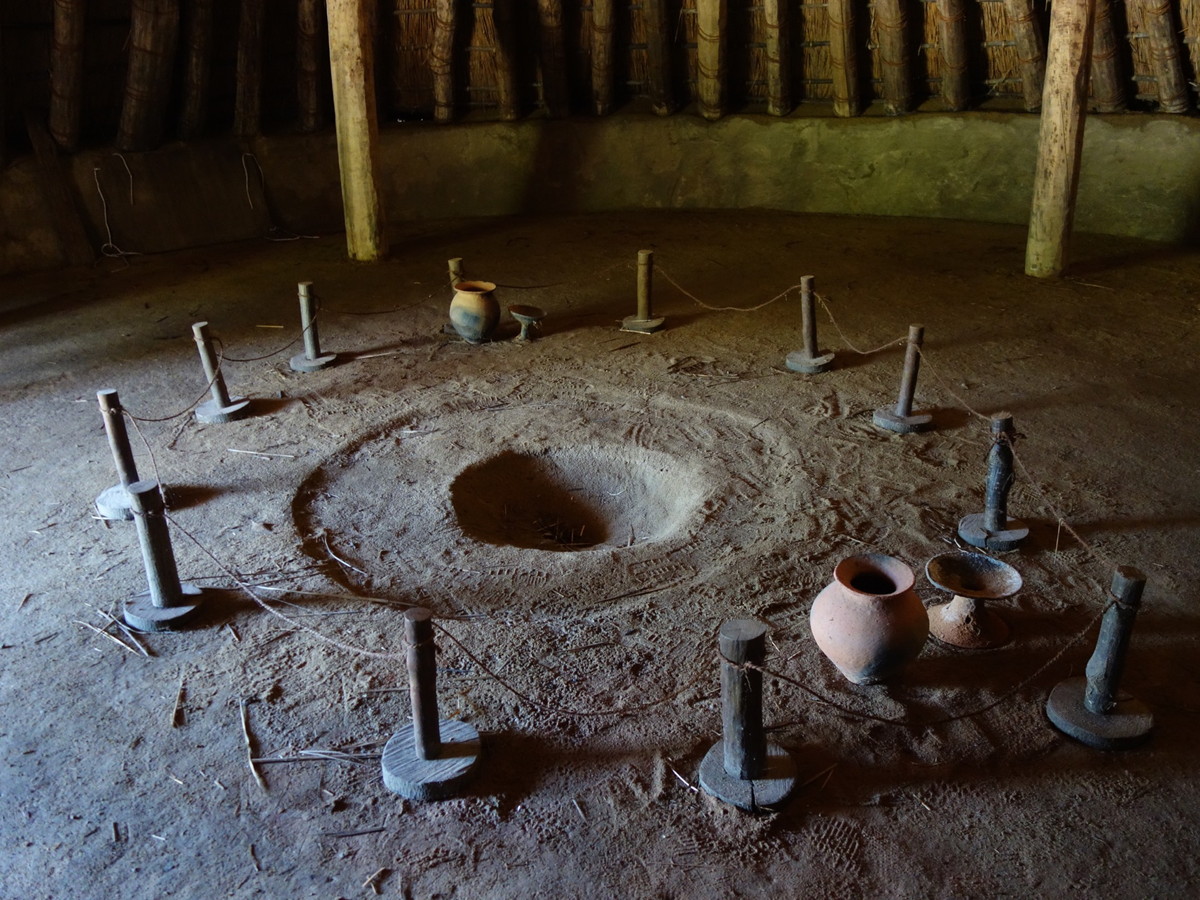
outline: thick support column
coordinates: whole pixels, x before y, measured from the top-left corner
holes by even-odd
[[[211,53],[213,29],[213,0],[191,0],[186,9],[183,28],[184,33],[183,40],[185,63],[182,107],[179,123],[179,135],[184,140],[194,140],[204,133],[207,116],[211,67]]]
[[[768,89],[767,110],[770,115],[785,116],[792,108],[790,71],[791,63],[789,32],[789,9],[788,0],[762,0],[766,27],[766,60]]]
[[[670,40],[666,0],[642,0],[642,12],[647,48],[647,88],[654,111],[657,115],[668,115],[675,111],[675,101],[671,71]]]
[[[384,221],[378,186],[378,134],[374,74],[374,3],[369,0],[327,0],[330,57],[342,193],[346,226],[348,255],[354,260],[369,261],[380,259],[386,252]]]
[[[561,118],[569,114],[567,83],[566,57],[564,45],[564,25],[562,0],[538,0],[539,42],[539,62],[542,86],[542,99],[548,115],[553,118]]]
[[[233,130],[235,135],[242,138],[251,137],[259,133],[261,123],[263,35],[265,12],[265,0],[241,0],[237,51],[235,104]]]
[[[1137,0],[1142,27],[1148,36],[1151,60],[1158,87],[1158,100],[1160,109],[1167,113],[1185,113],[1189,110],[1188,85],[1182,62],[1182,48],[1171,0]]]
[[[724,113],[724,87],[725,35],[727,15],[727,0],[696,0],[697,18],[697,89],[700,114],[711,122],[721,118]]]
[[[53,38],[50,63],[51,73],[51,89],[49,119],[49,131],[59,147],[69,152],[77,149],[80,135],[83,83],[84,26],[86,15],[86,0],[54,0],[53,13]]]
[[[1004,0],[1006,14],[1013,32],[1019,63],[1025,107],[1027,111],[1036,111],[1041,107],[1046,65],[1045,44],[1033,0]]]
[[[498,86],[498,102],[500,118],[504,121],[514,121],[519,118],[521,109],[518,81],[516,56],[517,40],[512,6],[513,0],[493,0],[493,19],[496,37],[496,55]]]
[[[1091,61],[1091,90],[1094,109],[1101,113],[1112,113],[1124,111],[1127,106],[1126,88],[1120,58],[1120,39],[1114,26],[1112,14],[1113,0],[1096,0]]]
[[[300,0],[297,15],[297,83],[298,123],[301,131],[307,133],[319,131],[325,125],[325,116],[320,97],[321,48],[325,40],[324,3],[320,0]]]
[[[948,110],[957,111],[965,110],[969,104],[970,94],[968,71],[968,56],[966,36],[965,0],[936,0],[936,12],[940,49],[941,73],[941,95]]]
[[[606,115],[611,112],[613,100],[614,11],[613,0],[593,0],[591,22],[591,79],[594,110],[597,115]]]
[[[457,0],[437,0],[435,8],[435,19],[433,41],[429,57],[433,80],[435,121],[440,124],[449,124],[454,118],[454,106],[453,52],[457,22]]]
[[[885,107],[890,115],[899,115],[909,112],[912,107],[912,81],[908,31],[907,0],[876,0],[875,9],[879,35],[879,47]]]
[[[132,5],[129,59],[121,118],[115,143],[118,149],[124,151],[141,151],[153,149],[162,141],[180,18],[179,0],[135,0]]]
[[[1095,0],[1056,0],[1053,6],[1045,88],[1043,96],[1040,133],[1025,265],[1026,274],[1037,277],[1049,277],[1061,274],[1067,264],[1069,239],[1074,214],[1084,130],[1093,18]]]
[[[834,114],[841,117],[857,116],[861,111],[856,33],[853,0],[828,0],[827,7],[829,26],[828,36],[833,80]]]

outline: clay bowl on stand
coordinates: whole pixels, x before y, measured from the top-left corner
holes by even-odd
[[[963,649],[989,649],[1007,643],[1011,630],[1004,619],[984,605],[984,600],[1010,597],[1020,590],[1023,583],[1020,573],[1010,565],[985,554],[969,552],[949,552],[935,557],[926,564],[926,575],[931,584],[954,595],[950,602],[929,608],[930,634],[941,643]]]

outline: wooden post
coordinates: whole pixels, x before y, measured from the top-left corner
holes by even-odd
[[[437,0],[435,11],[435,22],[433,42],[430,52],[430,65],[434,82],[434,113],[435,121],[440,124],[449,124],[454,118],[454,106],[453,53],[457,20],[457,0]]]
[[[842,117],[857,116],[861,110],[855,21],[853,0],[828,0],[827,7],[829,26],[829,47],[831,58],[833,89],[833,106],[835,115]]]
[[[908,24],[906,0],[876,0],[875,8],[879,34],[879,48],[885,105],[886,111],[893,116],[909,112],[912,106],[912,83],[907,34]]]
[[[207,116],[211,65],[211,52],[213,29],[213,0],[192,0],[187,5],[184,23],[184,51],[186,55],[182,107],[179,123],[180,137],[184,140],[194,140],[204,133]]]
[[[324,3],[320,0],[299,0],[297,19],[297,92],[299,128],[301,132],[308,133],[319,131],[325,124],[325,118],[320,99],[320,66],[321,48],[324,41]]]
[[[712,122],[724,115],[724,88],[725,34],[727,15],[727,0],[696,0],[697,32],[697,82],[699,111],[702,116]]]
[[[69,152],[77,149],[80,135],[83,85],[83,58],[86,11],[86,0],[54,0],[53,13],[53,34],[50,63],[51,75],[51,89],[49,119],[49,131],[59,147]]]
[[[498,102],[500,118],[505,121],[516,121],[520,115],[520,102],[517,73],[516,56],[516,33],[513,20],[511,0],[493,0],[493,19],[496,37],[496,55],[498,86]]]
[[[1086,112],[1087,83],[1091,50],[1094,0],[1058,0],[1053,4],[1046,76],[1025,265],[1026,274],[1037,277],[1049,277],[1061,274],[1067,263],[1069,239],[1074,215]]]
[[[614,13],[612,0],[593,0],[591,22],[591,80],[594,110],[597,115],[606,115],[611,111],[613,98]]]
[[[1036,8],[1031,0],[1004,0],[1005,9],[1014,38],[1022,81],[1024,104],[1027,111],[1035,111],[1041,108],[1046,65],[1044,41],[1038,19]]]
[[[330,58],[342,194],[346,227],[348,253],[351,259],[363,261],[379,260],[386,252],[384,216],[379,193],[378,131],[374,67],[374,20],[375,3],[371,0],[327,0]]]
[[[1181,45],[1175,23],[1171,0],[1135,0],[1138,5],[1143,30],[1148,36],[1151,60],[1158,87],[1158,102],[1160,110],[1167,113],[1185,113],[1189,110],[1188,85],[1181,59]]]
[[[542,99],[548,115],[553,118],[561,118],[569,114],[562,0],[538,0],[539,32],[539,61],[542,89]]]
[[[936,0],[936,16],[940,47],[941,77],[941,95],[947,109],[954,111],[965,110],[969,104],[970,90],[968,71],[968,53],[966,43],[966,21],[964,0]]]
[[[668,115],[675,111],[675,101],[672,82],[670,46],[667,5],[666,0],[642,0],[642,12],[647,50],[647,87],[653,109],[657,115]]]
[[[238,138],[246,138],[258,134],[261,124],[261,92],[263,45],[262,41],[265,12],[265,0],[241,0],[237,50],[235,100],[233,131]]]
[[[1119,55],[1120,43],[1112,18],[1112,0],[1096,0],[1096,6],[1093,43],[1091,58],[1091,90],[1094,108],[1100,113],[1112,113],[1124,111],[1127,106],[1126,89]]]
[[[783,116],[792,110],[790,75],[791,57],[790,53],[788,0],[763,0],[763,4],[766,32],[765,50],[768,88],[767,110],[770,115]]]
[[[767,626],[755,620],[737,619],[724,622],[719,631],[719,648],[721,656],[721,683],[724,765],[725,772],[731,777],[742,780],[752,780],[762,776],[766,760],[766,740],[762,718],[762,667],[765,660]]]
[[[142,151],[151,149],[161,143],[179,25],[179,0],[134,0],[131,13],[130,48],[122,111],[116,141],[117,149],[124,151]]]

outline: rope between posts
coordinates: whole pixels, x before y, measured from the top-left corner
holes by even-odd
[[[122,405],[122,412],[134,422],[159,423],[173,420],[187,414],[200,405],[211,390],[213,386],[221,375],[221,368],[225,358],[219,349],[217,363],[214,367],[214,373],[206,385],[204,390],[197,399],[184,409],[176,413],[162,417],[140,417],[135,415]]]

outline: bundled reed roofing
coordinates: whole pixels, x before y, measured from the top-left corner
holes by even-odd
[[[603,115],[637,100],[662,115],[688,109],[712,118],[739,112],[791,113],[799,104],[818,114],[857,115],[873,105],[895,115],[921,110],[963,110],[998,100],[1012,109],[1039,108],[1049,15],[1045,4],[1032,0],[543,0],[393,0],[378,4],[376,78],[382,119],[455,121],[465,116],[514,120],[534,113]],[[323,2],[316,0],[167,3],[162,0],[32,0],[6,6],[0,17],[5,132],[10,144],[24,142],[26,113],[41,117],[62,149],[73,150],[83,141],[145,147],[170,139],[229,133],[248,136],[260,130],[317,130],[332,118]],[[1200,0],[1097,0],[1091,95],[1094,110],[1193,111],[1200,51]]]

